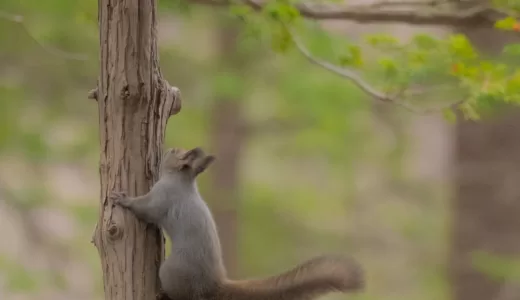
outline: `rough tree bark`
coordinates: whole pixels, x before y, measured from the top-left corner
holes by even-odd
[[[124,190],[131,196],[144,194],[148,191],[158,176],[158,167],[168,117],[180,111],[180,95],[177,89],[171,86],[162,78],[158,63],[156,35],[156,0],[123,0],[117,1],[99,0],[98,14],[100,38],[100,74],[97,88],[88,96],[97,100],[99,108],[100,144],[100,177],[101,185],[100,216],[92,239],[100,254],[103,273],[105,299],[133,299],[148,300],[153,299],[159,290],[158,269],[164,253],[163,245],[164,239],[158,228],[139,221],[130,213],[114,205],[108,197],[112,190]]]

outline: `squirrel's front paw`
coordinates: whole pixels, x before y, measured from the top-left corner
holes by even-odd
[[[117,205],[124,206],[122,207],[126,207],[128,206],[130,202],[125,192],[112,192],[110,195],[110,199]]]

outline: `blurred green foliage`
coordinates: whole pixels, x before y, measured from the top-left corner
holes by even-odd
[[[460,110],[465,118],[474,120],[479,119],[482,112],[486,112],[503,103],[520,104],[520,74],[517,68],[518,64],[504,63],[503,58],[491,59],[479,53],[464,35],[454,34],[445,39],[439,39],[423,34],[418,34],[409,42],[403,43],[391,35],[381,34],[367,36],[363,45],[350,44],[341,51],[335,62],[349,70],[356,71],[375,68],[376,72],[383,75],[384,83],[367,81],[375,87],[385,91],[390,95],[395,94],[398,101],[409,98],[419,110],[425,104],[414,100],[422,95],[407,96],[407,90],[411,87],[428,82],[429,86],[442,85],[449,85],[451,94],[457,91],[455,97],[451,97],[451,102],[443,103],[447,119],[453,119],[455,115],[448,111],[453,109]],[[256,28],[252,33],[270,40],[274,50],[285,53],[293,45],[289,27],[301,28],[306,26],[295,7],[293,2],[285,0],[270,1],[262,10],[260,15],[248,8],[247,4],[233,6],[231,11],[247,24]],[[496,22],[496,29],[520,32],[520,22],[514,16],[518,14],[519,1],[495,1],[495,5],[502,10],[511,13],[511,16]],[[360,47],[370,46],[384,54],[379,58],[365,59]],[[509,44],[504,47],[503,52],[504,56],[518,60],[518,44]],[[364,61],[377,61],[377,65],[369,66],[365,65]],[[452,100],[459,97],[458,101]]]

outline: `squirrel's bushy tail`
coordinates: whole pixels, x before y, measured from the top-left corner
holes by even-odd
[[[330,255],[315,257],[305,262],[282,274],[262,279],[235,281],[228,280],[222,284],[219,290],[217,300],[308,300],[330,292],[353,292],[360,290],[364,287],[364,276],[361,267],[354,261],[343,257]]]

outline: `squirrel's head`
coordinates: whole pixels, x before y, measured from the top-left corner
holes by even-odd
[[[206,155],[204,151],[201,148],[197,147],[190,150],[185,150],[177,148],[169,148],[164,154],[161,163],[161,173],[176,173],[184,175],[189,178],[194,179],[201,173],[206,170],[215,159],[215,157],[211,155]]]

